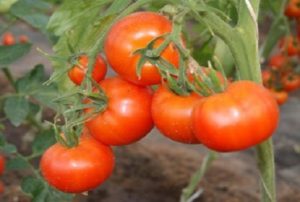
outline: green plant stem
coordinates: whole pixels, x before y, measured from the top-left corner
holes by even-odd
[[[190,181],[187,187],[182,190],[182,194],[181,197],[180,202],[187,202],[195,192],[198,185],[204,175],[211,164],[216,158],[217,157],[217,153],[213,151],[209,150],[208,154],[205,157],[199,169],[195,172]]]
[[[6,67],[2,69],[3,72],[9,82],[16,91],[17,89],[15,85],[15,82],[10,70]]]
[[[241,0],[238,8],[239,10],[239,21],[237,27],[232,27],[230,26],[218,16],[214,13],[210,12],[199,12],[191,5],[191,9],[197,20],[203,23],[205,23],[212,32],[223,40],[228,46],[235,60],[237,67],[239,78],[243,80],[251,80],[261,84],[261,73],[259,56],[258,45],[258,33],[257,18],[260,2],[260,0]],[[262,195],[261,200],[263,202],[276,202],[275,181],[275,169],[272,138],[256,147],[257,157],[257,162],[261,177],[262,190],[261,188]]]

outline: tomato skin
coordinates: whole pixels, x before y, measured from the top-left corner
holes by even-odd
[[[76,66],[76,65],[71,68],[68,73],[69,77],[76,85],[80,85],[82,82],[88,69],[87,70],[88,64],[88,56],[86,55],[80,55],[78,61],[81,66],[82,67]],[[92,79],[93,77],[94,81],[99,82],[104,79],[105,76],[107,72],[107,67],[105,62],[102,56],[99,54],[96,58],[94,66],[92,72]]]
[[[3,45],[10,46],[8,45],[13,45],[17,42],[15,42],[15,38],[13,34],[9,32],[8,32],[4,34],[2,40]]]
[[[217,94],[201,99],[198,105],[194,108],[193,117],[193,124],[196,136],[201,142],[201,143],[214,150],[224,152],[243,150],[260,143],[270,137],[277,126],[279,117],[279,111],[278,106],[272,94],[267,89],[262,86],[250,81],[238,81],[229,85],[225,92]]]
[[[192,114],[194,106],[198,103],[201,98],[197,94],[193,93],[188,96],[180,96],[175,94],[169,90],[166,86],[162,85],[158,89],[154,94],[151,108],[153,120],[155,125],[162,134],[167,137],[175,141],[183,143],[191,144],[195,144],[200,143],[196,138],[193,130],[192,123]]]
[[[104,48],[107,59],[112,68],[123,78],[138,85],[151,85],[161,83],[161,77],[157,68],[148,62],[143,65],[142,70],[141,79],[136,74],[136,66],[140,58],[138,54],[134,55],[133,53],[137,50],[146,47],[148,43],[157,37],[172,31],[172,23],[165,17],[153,12],[137,12],[125,17],[112,26],[108,33],[104,44]],[[174,45],[170,43],[160,56],[176,67],[179,65],[179,54]],[[160,39],[156,42],[155,46],[157,46],[164,41]]]
[[[284,77],[283,76],[282,81],[284,90],[288,92],[293,91],[299,88],[300,88],[300,76],[290,76],[288,75]]]
[[[271,89],[271,92],[276,100],[278,104],[279,105],[283,105],[288,99],[288,93],[285,91],[277,91],[273,89]]]
[[[85,137],[80,138],[79,145],[72,148],[67,148],[58,143],[50,147],[43,155],[40,164],[41,171],[43,176],[48,183],[61,191],[69,193],[79,193],[91,190],[91,189],[95,188],[105,181],[112,173],[114,166],[114,156],[111,148],[101,143],[90,137],[85,136]]]
[[[299,44],[297,38],[296,38],[292,36],[288,36],[284,38],[282,38],[279,42],[279,48],[285,50],[288,56],[294,56],[298,54],[299,50]]]
[[[287,59],[284,55],[280,54],[276,54],[278,55],[274,55],[269,59],[269,63],[268,64],[272,69],[277,70],[281,68],[287,63]]]
[[[285,11],[285,15],[288,17],[293,18],[300,18],[300,10],[299,3],[300,5],[300,0],[289,0],[289,2],[286,7]]]
[[[22,43],[28,43],[29,41],[28,37],[25,35],[20,35],[19,38],[19,42]]]
[[[126,145],[137,141],[144,137],[153,127],[153,121],[151,115],[151,109],[152,93],[150,89],[145,87],[135,85],[125,80],[118,77],[112,77],[99,82],[108,99],[107,108],[85,123],[92,136],[101,142],[110,145]]]
[[[3,155],[0,155],[0,177],[2,175],[5,169],[5,159]]]

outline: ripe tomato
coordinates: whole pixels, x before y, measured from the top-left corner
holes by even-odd
[[[20,35],[19,38],[19,42],[22,43],[28,43],[29,40],[27,36],[25,35]]]
[[[276,54],[278,55],[273,55],[269,60],[268,66],[269,65],[273,70],[277,70],[283,67],[287,63],[287,59],[284,55],[280,54]]]
[[[172,23],[165,17],[159,14],[151,12],[137,12],[125,17],[112,26],[107,35],[104,45],[104,49],[109,63],[114,70],[123,78],[136,84],[143,85],[159,84],[161,80],[160,74],[157,68],[148,62],[143,65],[142,70],[141,79],[136,74],[136,67],[141,55],[133,54],[136,50],[146,47],[148,43],[157,37],[172,31]],[[171,44],[162,52],[161,56],[170,63],[177,67],[179,63],[179,53],[173,44]],[[163,39],[159,39],[155,45],[156,47],[163,42]]]
[[[297,38],[292,36],[288,36],[284,38],[282,38],[279,42],[279,47],[280,49],[285,51],[288,55],[289,56],[294,56],[298,54],[299,50],[299,43]]]
[[[153,96],[152,105],[152,115],[154,123],[161,133],[167,137],[175,141],[192,144],[199,143],[194,134],[192,126],[192,114],[194,106],[199,102],[200,98],[201,97],[193,93],[188,96],[180,96],[173,93],[168,88],[164,86],[160,86]]]
[[[201,99],[199,103],[195,106],[193,114],[193,124],[196,136],[201,143],[214,150],[224,152],[242,150],[260,143],[270,137],[277,126],[279,115],[279,111],[278,106],[272,94],[267,89],[262,86],[250,81],[238,81],[229,85],[225,92],[217,94]]]
[[[147,87],[137,86],[118,77],[105,79],[99,83],[108,98],[108,101],[106,109],[86,122],[86,125],[92,136],[101,142],[110,145],[123,145],[130,144],[144,137],[153,127],[153,123],[151,115],[151,107],[152,93]]]
[[[82,82],[88,69],[87,70],[88,64],[88,56],[86,55],[80,55],[78,61],[81,66],[78,66],[76,65],[71,68],[68,73],[69,77],[75,84],[80,85]],[[104,79],[105,76],[107,71],[107,67],[105,62],[101,55],[99,54],[96,58],[94,66],[92,72],[92,78],[97,82],[99,82]]]
[[[285,14],[287,17],[294,18],[299,18],[300,16],[300,8],[299,3],[300,5],[300,0],[289,0],[288,4],[287,5],[285,10]]]
[[[114,156],[110,147],[106,146],[92,138],[84,137],[80,138],[79,145],[72,148],[67,148],[58,143],[52,146],[43,154],[40,165],[42,174],[47,182],[61,191],[71,193],[80,193],[95,188],[105,181],[112,173],[114,166]]]
[[[13,34],[9,32],[8,32],[4,34],[2,40],[3,45],[9,46],[10,45],[14,45],[15,43],[15,38]]]
[[[5,167],[5,159],[3,155],[0,155],[0,175],[2,175],[4,171]]]
[[[269,87],[271,82],[273,78],[272,79],[272,74],[270,70],[268,69],[264,69],[262,72],[262,78],[264,86]]]
[[[277,91],[273,89],[271,89],[271,92],[276,100],[279,106],[280,105],[281,105],[285,103],[288,99],[288,93],[285,91]]]
[[[300,88],[300,76],[292,75],[293,76],[288,75],[282,78],[282,82],[284,90],[288,91],[289,92],[297,89]]]

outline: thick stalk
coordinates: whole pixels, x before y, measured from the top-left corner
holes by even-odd
[[[261,72],[258,45],[258,34],[257,17],[259,8],[260,0],[240,0],[239,8],[239,21],[237,26],[233,28],[212,12],[204,12],[201,16],[198,13],[198,20],[203,22],[208,25],[212,32],[222,39],[228,46],[231,51],[236,63],[237,69],[238,67],[239,78],[243,80],[252,80],[258,83],[261,83]],[[256,147],[257,157],[257,162],[261,177],[261,191],[262,193],[261,202],[276,202],[275,181],[275,168],[273,150],[272,139],[270,139]],[[191,8],[195,14],[197,12]]]

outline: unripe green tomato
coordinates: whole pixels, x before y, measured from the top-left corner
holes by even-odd
[[[9,10],[13,4],[17,2],[19,0],[0,0],[0,13],[4,13],[8,11],[9,11]]]

